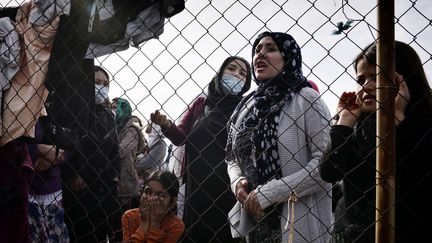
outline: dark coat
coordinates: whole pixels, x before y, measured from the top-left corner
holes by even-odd
[[[427,157],[432,147],[432,116],[425,116],[417,119],[407,118],[396,127],[396,242],[410,242],[413,235],[423,238],[428,236],[428,227],[432,213],[428,200],[424,200],[424,193],[430,190],[432,183],[432,164]],[[354,129],[344,126],[336,125],[331,130],[331,147],[323,156],[323,162],[320,168],[322,178],[329,182],[336,182],[343,179],[343,197],[340,202],[340,206],[348,212],[339,219],[340,214],[336,213],[335,231],[340,229],[341,220],[347,220],[365,227],[373,225],[375,220],[375,182],[376,174],[375,159],[375,125],[364,129]],[[374,239],[374,225],[364,233],[361,242],[368,242]]]

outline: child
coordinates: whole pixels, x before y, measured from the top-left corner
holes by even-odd
[[[143,242],[152,243],[161,242],[165,243],[176,242],[181,236],[185,229],[184,222],[173,213],[179,189],[179,184],[176,176],[172,172],[158,170],[152,173],[148,178],[144,187],[140,200],[140,204],[139,208],[130,209],[123,214],[122,218],[123,238],[123,242]]]

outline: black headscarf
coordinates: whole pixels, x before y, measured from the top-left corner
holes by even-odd
[[[212,121],[212,123],[219,123],[226,127],[226,123],[231,115],[233,111],[242,98],[243,94],[249,90],[251,85],[251,71],[250,64],[243,58],[237,56],[229,57],[225,60],[216,74],[213,78],[208,87],[208,93],[207,97],[205,101],[205,110],[202,118],[206,117],[210,115],[215,116],[215,115],[219,118]],[[247,73],[246,80],[241,92],[238,94],[226,94],[223,90],[221,86],[221,82],[223,75],[223,73],[227,66],[235,60],[242,62],[246,65]],[[224,119],[220,119],[222,116],[223,114]],[[211,114],[213,113],[222,113],[220,114]]]
[[[204,110],[202,111],[200,116],[194,124],[192,130],[188,135],[188,142],[191,151],[203,149],[202,146],[206,147],[213,143],[224,148],[226,144],[228,135],[226,127],[229,119],[232,113],[241,100],[243,94],[249,90],[251,83],[250,64],[245,59],[238,57],[228,57],[223,63],[218,71],[209,84],[208,89],[208,94],[205,100]],[[246,82],[242,90],[239,94],[226,94],[223,90],[220,85],[224,70],[233,60],[238,60],[246,64],[247,72]],[[188,161],[196,156],[211,156],[200,152],[201,155],[187,154]],[[216,156],[212,156],[213,160]]]

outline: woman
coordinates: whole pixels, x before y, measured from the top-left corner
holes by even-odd
[[[376,104],[376,44],[372,43],[363,50],[356,58],[354,64],[358,84],[356,92],[344,92],[341,96],[338,106],[338,119],[331,129],[331,145],[324,155],[321,167],[321,175],[324,180],[332,183],[343,179],[343,197],[339,202],[335,212],[336,222],[332,234],[331,242],[374,242],[376,166],[376,116],[375,112],[378,108]],[[411,242],[414,236],[423,239],[429,235],[429,228],[432,210],[428,202],[424,200],[424,193],[430,190],[432,179],[432,164],[423,160],[423,156],[429,153],[432,146],[432,102],[431,89],[426,78],[421,61],[415,50],[405,43],[395,41],[396,86],[399,91],[395,99],[396,149],[396,242]]]
[[[118,141],[115,119],[111,111],[111,107],[108,95],[109,91],[110,77],[107,71],[101,66],[94,66],[95,94],[95,123],[94,128],[90,131],[94,136],[94,142],[85,146],[81,144],[66,163],[63,163],[61,171],[63,184],[63,200],[65,212],[65,220],[68,227],[71,242],[99,242],[105,240],[108,236],[111,241],[120,241],[122,236],[118,233],[121,229],[120,219],[122,214],[119,210],[120,205],[118,200],[117,193],[118,180],[120,169],[120,165]],[[79,138],[73,139],[73,133],[69,132],[60,137],[70,138],[73,141]]]
[[[234,228],[233,232],[240,236],[247,235],[248,242],[287,242],[288,234],[286,225],[290,224],[290,240],[296,242],[325,242],[326,233],[331,223],[331,199],[328,194],[330,184],[323,182],[318,173],[319,159],[329,140],[328,127],[329,113],[327,107],[303,75],[301,67],[302,63],[300,49],[293,38],[289,34],[274,32],[262,32],[253,43],[253,74],[258,86],[256,91],[245,98],[233,114],[227,146],[227,161],[232,190],[239,201],[230,213],[230,221]],[[254,218],[239,216],[245,210]],[[294,213],[287,217],[289,204]],[[240,202],[244,210],[240,209]]]
[[[173,173],[166,171],[156,171],[151,174],[147,180],[140,200],[140,204],[139,208],[131,209],[125,212],[122,217],[123,235],[123,242],[127,242],[168,243],[176,243],[181,236],[184,230],[184,224],[181,219],[176,216],[172,211],[175,207],[176,199],[179,189],[179,184],[177,178]]]
[[[235,199],[229,191],[229,182],[224,161],[225,155],[224,149],[227,139],[226,123],[245,92],[250,88],[251,79],[249,62],[239,57],[228,57],[210,83],[208,89],[208,97],[198,97],[184,115],[179,125],[175,125],[157,111],[151,115],[151,120],[155,123],[160,125],[164,134],[174,145],[178,146],[185,143],[184,173],[183,180],[186,184],[185,206],[183,218],[187,228],[183,242],[233,242],[227,221],[227,214]]]
[[[119,140],[119,156],[121,160],[120,167],[121,167],[120,174],[118,191],[118,195],[124,211],[128,209],[136,207],[137,199],[139,196],[139,179],[135,167],[138,151],[142,151],[144,147],[144,139],[141,130],[135,126],[132,117],[132,109],[128,101],[122,98],[114,98],[112,105],[116,112],[116,117],[115,115]]]

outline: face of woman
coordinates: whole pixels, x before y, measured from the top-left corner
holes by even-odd
[[[114,102],[113,100],[112,104],[112,108],[115,112],[117,108],[117,102]]]
[[[95,72],[95,84],[103,85],[104,86],[108,86],[109,82],[109,81],[103,72],[99,71]]]
[[[239,79],[244,82],[246,82],[247,73],[247,69],[246,64],[242,61],[237,59],[232,61],[225,67],[223,74],[225,74],[233,76]]]
[[[271,79],[277,75],[282,69],[284,65],[284,61],[282,55],[282,54],[274,41],[270,36],[265,36],[267,37],[262,38],[256,47],[253,59],[253,64],[255,76],[258,80],[263,81]]]
[[[362,107],[363,111],[371,113],[376,111],[376,66],[371,64],[367,62],[365,58],[362,58],[357,64],[357,78],[356,78],[358,86],[357,87],[357,101]]]
[[[160,199],[162,204],[167,208],[165,209],[169,209],[172,207],[173,201],[171,196],[166,191],[160,182],[156,181],[152,180],[154,181],[149,181],[147,185],[145,187],[143,192],[142,197],[146,195],[147,196],[156,196]]]

